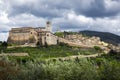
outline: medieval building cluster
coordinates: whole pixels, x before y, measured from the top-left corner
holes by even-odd
[[[51,22],[47,21],[49,22],[47,22],[45,27],[39,27],[35,28],[31,27],[15,28],[12,28],[9,32],[8,43],[13,44],[17,44],[21,45],[28,44],[37,45],[35,44],[41,45],[45,45],[47,43],[49,45],[53,45],[57,44],[57,37],[52,34],[51,31],[52,31]]]
[[[100,47],[104,50],[105,50],[106,53],[109,52],[110,49],[107,47],[109,44],[102,41],[101,41],[99,37],[86,37],[81,34],[70,34],[64,33],[64,36],[63,37],[59,37],[55,35],[52,33],[52,29],[51,22],[47,21],[49,22],[46,22],[46,26],[44,27],[39,27],[35,28],[31,27],[15,28],[13,28],[9,31],[9,35],[7,43],[8,42],[10,44],[15,44],[19,46],[17,47],[22,47],[27,46],[36,47],[36,45],[41,46],[43,46],[47,44],[48,45],[55,45],[62,42],[63,43],[65,43],[71,46],[89,47],[99,46]],[[119,53],[120,49],[120,48],[116,47],[113,46],[113,44],[110,48],[114,49],[112,50],[117,50]]]
[[[65,34],[64,32],[64,37],[60,37],[56,36],[52,33],[52,29],[51,22],[47,21],[49,22],[46,22],[46,26],[44,27],[39,27],[35,28],[31,27],[15,28],[12,28],[9,32],[8,43],[11,44],[27,45],[42,45],[42,46],[46,44],[49,45],[55,45],[59,42],[66,43],[70,45],[81,46],[92,46],[92,47],[96,45],[101,46],[101,45],[103,46],[107,46],[108,44],[101,41],[99,37],[85,37],[81,35],[83,34]]]

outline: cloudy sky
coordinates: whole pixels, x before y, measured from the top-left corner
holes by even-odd
[[[120,35],[120,0],[0,0],[0,41],[6,40],[8,35],[8,32],[11,28],[16,27],[24,27],[28,26],[36,27],[45,26],[45,22],[49,20],[50,21],[52,22],[53,30],[54,31],[56,31],[58,29],[62,31],[66,30],[67,31],[73,31],[88,30],[101,31],[106,32],[110,32],[115,34]]]

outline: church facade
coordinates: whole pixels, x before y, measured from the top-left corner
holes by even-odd
[[[35,28],[31,27],[15,28],[12,28],[9,32],[8,43],[11,44],[23,45],[27,44],[42,45],[48,44],[49,45],[56,45],[57,43],[57,37],[53,34],[52,33],[52,29],[51,22],[47,21],[49,22],[46,22],[46,26],[44,27],[39,27]]]

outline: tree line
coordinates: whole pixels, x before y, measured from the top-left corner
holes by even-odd
[[[6,49],[8,45],[8,44],[5,40],[4,42],[0,42],[0,53],[4,51],[5,49],[6,51]]]

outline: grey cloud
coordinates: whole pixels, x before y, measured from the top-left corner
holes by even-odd
[[[51,1],[46,2],[45,4],[45,2],[41,0],[42,1],[38,1],[38,3],[30,3],[26,4],[28,3],[20,5],[14,5],[16,4],[11,5],[11,8],[9,12],[8,12],[10,17],[13,16],[14,17],[16,15],[23,14],[21,13],[26,13],[34,15],[38,17],[50,18],[59,17],[60,17],[65,10],[62,6],[62,9],[59,8],[59,10],[57,7],[53,7],[55,6],[53,3],[53,5],[49,3],[47,3]]]
[[[119,3],[117,5],[113,5],[113,8],[111,5],[111,8],[108,10],[107,10],[105,2],[105,0],[95,0],[91,1],[89,5],[91,5],[86,8],[88,9],[84,9],[84,7],[82,10],[78,8],[76,8],[76,11],[79,15],[80,13],[86,16],[95,18],[98,17],[106,17],[115,16],[120,13],[120,9],[119,6],[120,8],[119,2],[120,4],[120,1],[116,1],[116,3]],[[116,9],[114,6],[117,6]],[[110,2],[110,4],[111,4],[111,3]],[[84,5],[85,5],[85,4],[84,3]]]
[[[14,16],[18,14],[25,13],[29,13],[39,17],[50,18],[58,17],[62,17],[64,12],[69,12],[70,10],[74,10],[77,14],[81,14],[89,17],[106,17],[113,16],[117,15],[120,11],[119,6],[114,9],[114,7],[111,9],[107,10],[105,6],[106,6],[105,1],[106,0],[88,0],[90,1],[86,0],[69,0],[63,1],[65,0],[59,0],[55,1],[51,0],[47,1],[49,0],[34,0],[37,1],[33,3],[31,2],[27,3],[27,2],[24,4],[19,5],[13,4],[11,2],[11,10],[9,11],[9,15],[12,16]],[[118,0],[116,2],[120,3],[120,1]]]
[[[0,32],[3,31],[8,31],[13,27],[17,27],[32,26],[36,27],[45,26],[45,22],[48,20],[52,21],[53,25],[53,31],[56,31],[59,26],[59,29],[63,31],[66,30],[68,31],[69,30],[77,31],[82,30],[89,30],[104,31],[111,32],[120,35],[120,13],[120,0],[56,0],[57,1],[53,0],[2,0],[2,3],[0,3],[0,13],[3,13],[7,15],[3,15],[3,16],[0,14],[0,21],[1,19],[0,26]],[[69,18],[68,17],[69,14],[73,14],[74,15],[70,15],[71,19]],[[107,3],[105,2],[107,1]],[[108,27],[109,25],[109,29]],[[81,16],[83,17],[80,17]]]

